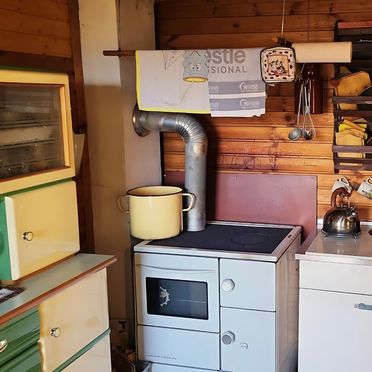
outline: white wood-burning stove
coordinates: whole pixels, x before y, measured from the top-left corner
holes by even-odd
[[[136,310],[137,352],[139,359],[152,362],[150,372],[194,372],[198,371],[263,372],[294,372],[297,367],[298,276],[295,254],[300,244],[301,227],[296,226],[222,222],[208,223],[204,231],[185,232],[173,238],[141,242],[134,247],[135,292]]]

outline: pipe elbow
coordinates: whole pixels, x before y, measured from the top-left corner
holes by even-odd
[[[203,128],[199,122],[195,118],[190,115],[184,114],[178,114],[170,120],[166,120],[164,123],[164,129],[168,131],[174,131],[178,133],[186,142],[203,142],[201,143],[207,142],[207,138]]]

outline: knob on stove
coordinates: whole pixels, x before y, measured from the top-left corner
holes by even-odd
[[[231,279],[224,279],[221,285],[222,290],[226,292],[231,291],[234,289],[235,285],[234,281]]]
[[[222,343],[226,345],[228,345],[232,344],[235,340],[235,334],[233,332],[229,331],[228,331],[224,333],[223,332],[222,339]]]

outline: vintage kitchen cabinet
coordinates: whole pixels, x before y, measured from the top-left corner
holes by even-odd
[[[0,366],[0,371],[56,371],[90,365],[89,371],[106,372],[111,370],[106,279],[106,267],[116,260],[113,256],[74,254],[79,251],[79,232],[77,210],[76,185],[70,178],[75,175],[70,107],[67,75],[35,72],[0,70],[0,281],[15,281],[24,291],[0,303],[0,322],[5,328],[29,309],[35,309],[40,319],[40,336],[35,343]],[[4,337],[3,352],[7,352],[8,346]]]
[[[39,364],[35,371],[42,371],[79,370],[79,366],[84,366],[83,370],[88,370],[94,372],[107,372],[111,371],[106,275],[106,267],[116,261],[114,256],[87,254],[80,253],[22,280],[17,284],[25,289],[19,294],[0,303],[0,340],[10,339],[7,350],[0,354],[0,364],[7,366],[9,362],[15,368],[8,371],[25,371],[21,368],[24,358],[37,359]],[[22,329],[25,335],[20,341],[15,341],[2,332],[18,322],[20,326],[16,329]],[[13,345],[22,346],[21,352],[16,355],[12,354],[5,360],[1,359],[7,352],[15,349]],[[32,316],[33,322],[27,321],[27,311],[30,307]],[[1,371],[6,367],[0,366]],[[36,349],[38,354],[33,354]]]
[[[16,280],[71,255],[79,250],[79,241],[78,218],[75,181],[69,181],[61,182],[3,196],[0,196],[0,280]]]
[[[70,178],[75,174],[70,101],[68,76],[64,74],[31,71],[9,70],[0,69],[0,195],[14,191],[52,182],[58,180]]]
[[[36,372],[40,370],[40,355],[37,343],[39,338],[39,316],[37,308],[35,308],[10,320],[4,324],[0,325],[0,370],[3,372],[22,372],[26,370]]]
[[[75,253],[79,250],[79,234],[76,191],[75,183],[70,179],[75,175],[72,127],[68,75],[45,72],[0,69],[0,281],[15,281]]]
[[[372,237],[368,233],[368,226],[362,226],[362,234],[356,239],[349,237],[325,237],[320,232],[304,255],[298,255],[300,262],[299,328],[299,372],[327,372],[331,371],[348,372],[355,370],[366,371],[371,369],[372,363],[371,346],[372,316]]]

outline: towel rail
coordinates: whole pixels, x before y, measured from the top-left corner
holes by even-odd
[[[104,56],[116,56],[120,57],[125,56],[123,57],[131,56],[135,56],[135,51],[133,50],[123,50],[119,49],[117,50],[104,50],[103,53]]]

